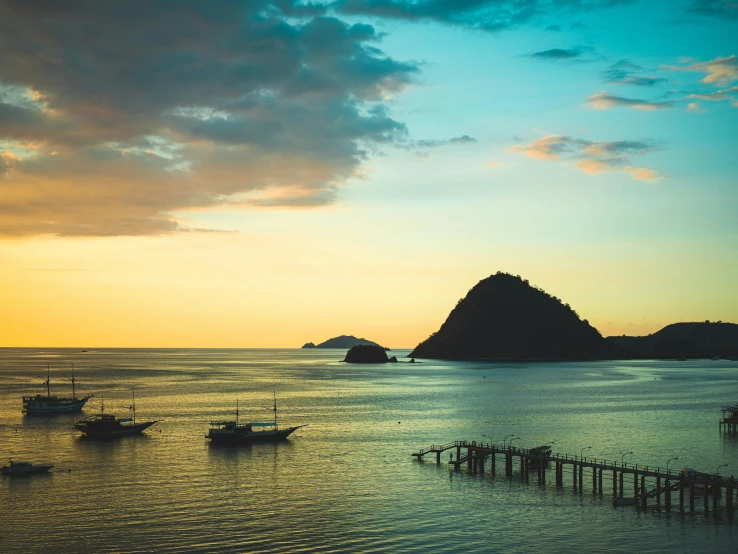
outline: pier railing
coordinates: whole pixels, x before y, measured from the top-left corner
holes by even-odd
[[[451,453],[449,463],[458,471],[463,463],[471,470],[484,472],[485,459],[490,459],[492,476],[496,473],[495,464],[496,456],[501,455],[505,457],[505,476],[513,476],[513,458],[519,458],[521,478],[528,481],[531,470],[538,473],[538,483],[545,484],[546,472],[550,464],[555,464],[556,487],[563,486],[563,471],[565,467],[571,467],[573,490],[583,491],[584,483],[583,475],[585,468],[592,475],[592,492],[603,494],[603,473],[612,474],[612,490],[617,502],[626,501],[646,506],[647,499],[655,497],[659,505],[664,495],[666,510],[670,512],[672,491],[679,491],[679,508],[684,510],[685,490],[689,492],[689,509],[694,512],[694,498],[697,493],[704,494],[704,512],[708,511],[708,494],[713,496],[713,511],[718,510],[718,500],[724,488],[726,494],[726,508],[732,516],[734,496],[738,489],[738,483],[733,476],[727,477],[714,473],[698,472],[694,470],[675,470],[637,464],[630,464],[621,459],[620,461],[565,453],[551,453],[549,444],[532,448],[516,447],[509,445],[500,446],[490,442],[476,441],[456,441],[424,448],[412,454],[420,462],[426,454],[435,453],[437,465],[441,463],[441,452],[456,448],[456,457]],[[623,478],[626,474],[632,480],[634,496],[625,500]],[[649,478],[651,486],[646,486]]]

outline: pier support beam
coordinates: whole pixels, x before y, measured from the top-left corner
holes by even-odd
[[[582,493],[583,491],[583,465],[580,464],[578,468],[579,489],[579,492]]]
[[[684,506],[685,486],[684,481],[681,477],[679,483],[679,494],[680,512],[683,513],[684,511]]]
[[[599,470],[598,479],[598,488],[599,496],[602,497],[603,493],[603,470],[601,469]]]
[[[665,482],[665,498],[664,496],[665,504],[665,510],[668,514],[671,510],[671,496],[670,483],[668,479]]]
[[[694,513],[695,509],[695,488],[694,483],[690,483],[689,497],[690,507],[690,513]]]
[[[659,505],[661,504],[661,481],[660,477],[656,477],[656,491],[657,489],[656,496],[656,504]]]
[[[719,495],[720,497],[720,490],[721,490],[719,486],[715,487],[713,487],[713,506],[712,506],[714,515],[717,515],[718,509]]]
[[[520,463],[521,479],[526,482],[528,481],[528,477],[527,473],[526,462],[527,461],[526,457],[521,455],[520,458]]]
[[[704,513],[706,516],[709,512],[709,505],[708,490],[708,486],[706,483],[704,486],[703,492],[704,496],[703,501],[703,507]]]
[[[639,496],[638,476],[635,472],[633,476],[634,498]]]
[[[597,475],[597,468],[593,466],[592,471],[592,480],[593,494],[597,494],[597,479],[596,481]]]
[[[622,470],[619,475],[619,495],[618,495],[621,499],[623,496],[623,489],[624,473]]]
[[[642,506],[643,509],[646,509],[647,505],[647,500],[645,482],[645,475],[641,475],[641,484],[640,488],[641,492]]]
[[[496,471],[496,466],[495,468],[496,463],[495,452],[492,452],[491,457],[491,476],[495,477]]]
[[[733,506],[733,501],[734,489],[731,487],[726,487],[726,507],[729,518],[732,518],[734,509]]]
[[[617,487],[618,481],[618,475],[616,470],[613,470],[612,480],[613,495],[614,499],[618,497],[618,491]]]

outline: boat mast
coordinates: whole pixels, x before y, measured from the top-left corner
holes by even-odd
[[[135,397],[135,391],[132,391],[132,404],[129,408],[129,410],[132,410],[133,414],[133,424],[135,427],[136,422],[136,418]]]
[[[276,394],[276,390],[274,390],[274,409],[273,407],[274,415],[274,426],[276,430],[277,428],[277,411]]]
[[[238,425],[239,409],[238,398],[237,400],[237,404],[235,413],[236,417],[236,426]]]
[[[50,370],[48,362],[47,364],[47,379],[44,381],[47,387],[47,397],[50,397]]]
[[[76,380],[74,374],[74,363],[72,362],[70,362],[72,366],[72,375],[71,380],[73,391],[73,399],[76,399],[75,380]]]

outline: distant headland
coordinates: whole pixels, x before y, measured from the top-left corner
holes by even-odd
[[[661,359],[699,359],[719,357],[732,359],[738,357],[738,324],[720,322],[712,322],[708,320],[703,322],[685,322],[670,324],[657,332],[646,336],[612,336],[607,339],[622,348],[635,353],[643,357]]]
[[[301,347],[304,348],[325,348],[346,349],[361,345],[368,345],[377,346],[385,350],[389,350],[388,348],[382,347],[377,343],[363,338],[359,338],[349,335],[343,335],[326,340],[316,345],[310,341]]]
[[[439,330],[418,345],[408,356],[422,358],[464,360],[571,361],[653,358],[702,358],[718,356],[734,356],[738,354],[738,325],[726,323],[682,323],[671,325],[648,337],[604,337],[566,303],[534,286],[519,276],[499,272],[476,284],[451,312]]]

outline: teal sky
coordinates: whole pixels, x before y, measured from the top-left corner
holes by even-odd
[[[36,300],[6,292],[7,317],[26,313],[40,301],[53,303],[73,289],[56,271],[73,266],[100,289],[77,299],[90,310],[79,330],[57,336],[52,325],[30,318],[7,339],[8,345],[32,343],[40,325],[56,345],[76,344],[98,324],[93,307],[103,298],[119,296],[122,320],[145,318],[149,310],[172,311],[163,345],[286,346],[350,332],[392,346],[412,346],[437,329],[460,296],[480,280],[499,270],[522,275],[572,306],[605,334],[645,334],[677,320],[738,320],[738,4],[729,1],[527,0],[351,0],[306,4],[284,1],[202,3],[192,0],[173,10],[160,2],[59,7],[38,20],[42,4],[10,2],[0,10],[0,174],[0,236],[7,292],[27,288],[29,271],[50,269],[49,278],[31,280]],[[226,310],[233,334],[217,331],[191,345],[195,324],[219,317],[216,307]],[[126,344],[149,344],[145,329],[117,331]],[[102,333],[98,341],[112,346],[117,339]],[[215,297],[201,294],[217,281]]]

